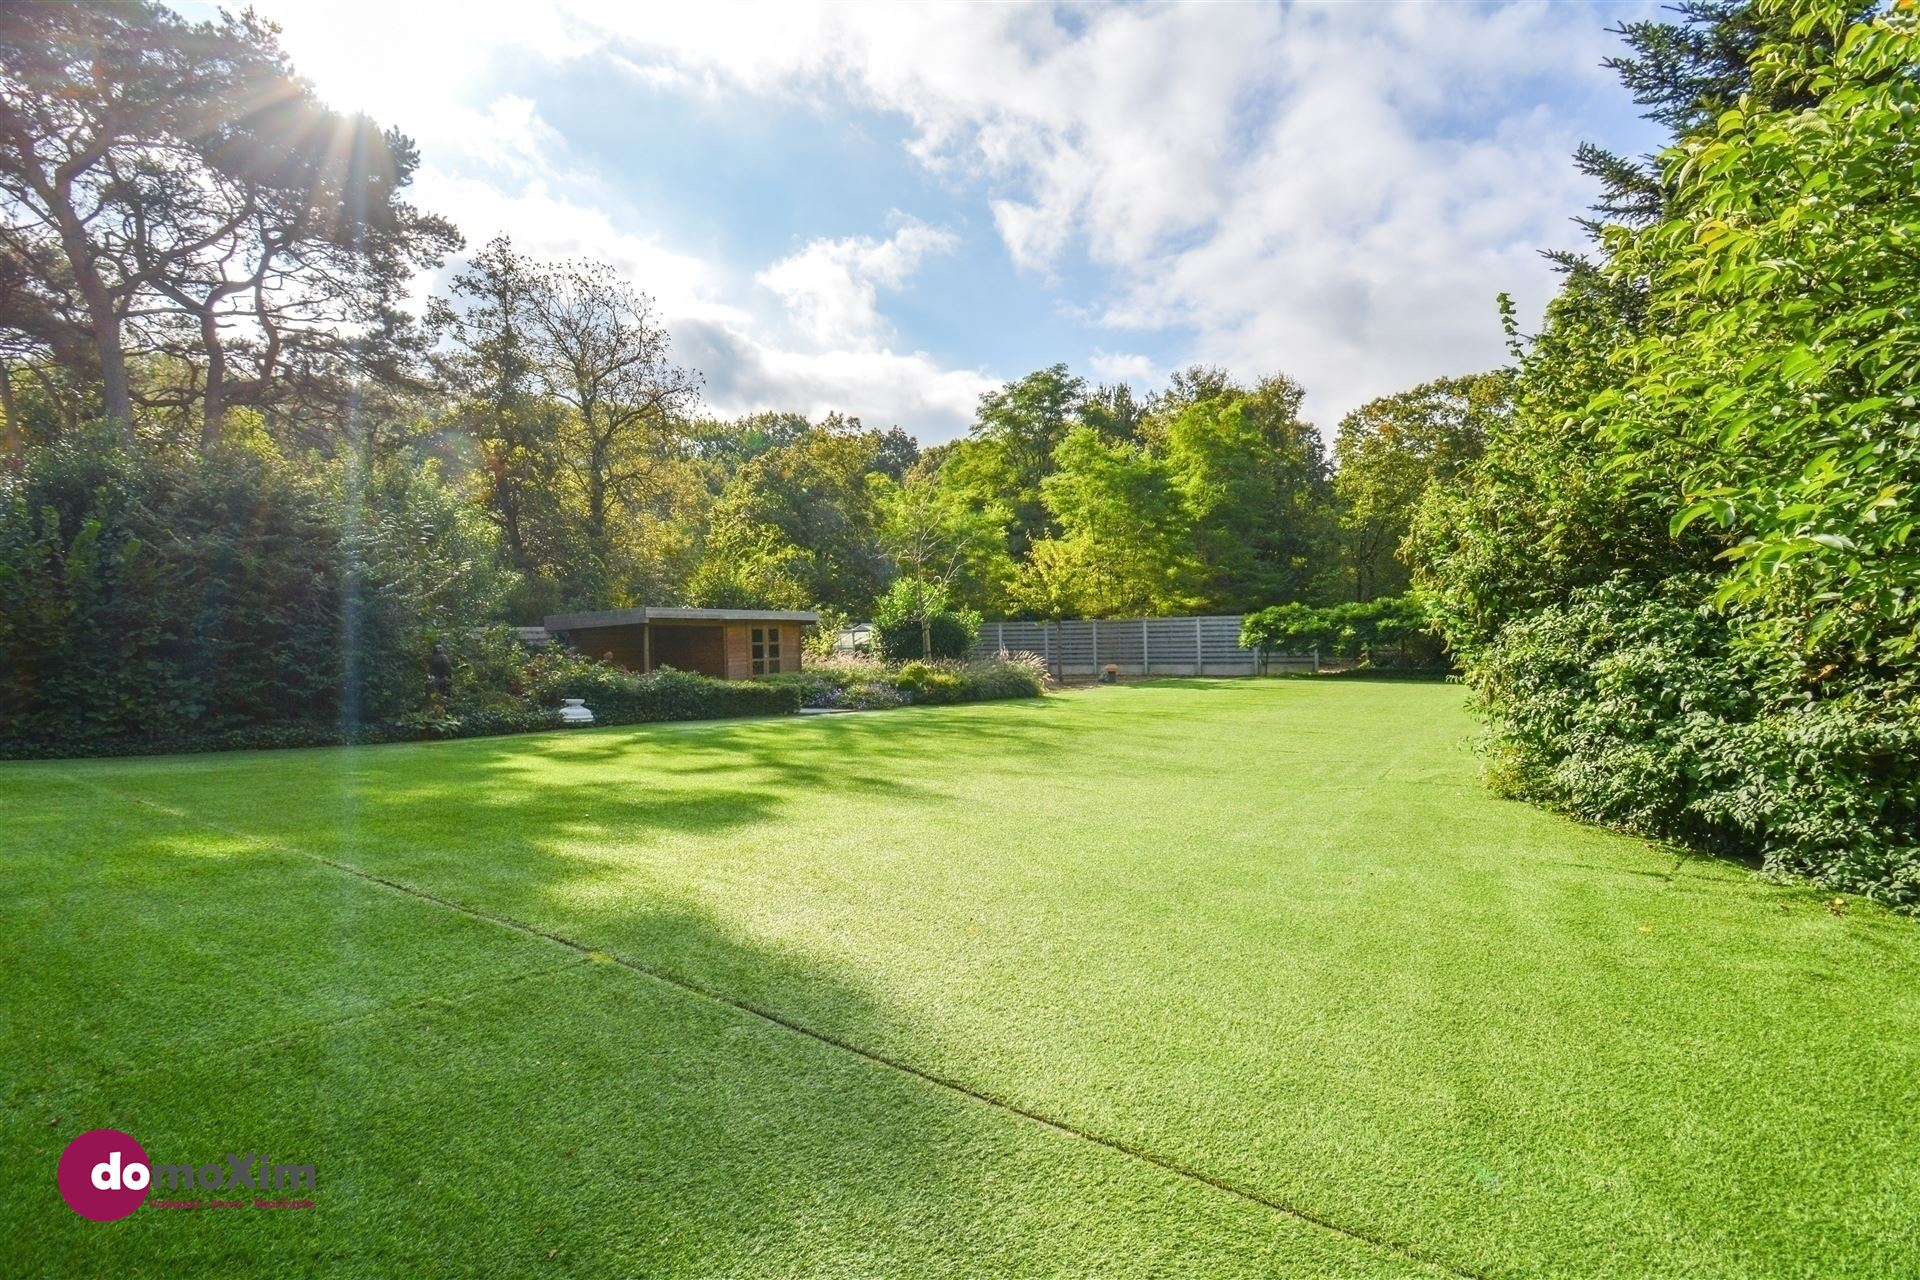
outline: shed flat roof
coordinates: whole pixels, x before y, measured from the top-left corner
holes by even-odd
[[[805,623],[816,623],[819,615],[813,611],[754,609],[714,609],[671,607],[655,608],[649,607],[645,611],[648,621],[771,621]]]
[[[636,625],[651,622],[739,622],[760,621],[817,623],[819,614],[809,611],[756,609],[713,609],[670,607],[637,607],[633,608],[549,615],[544,620],[545,630],[553,632]]]

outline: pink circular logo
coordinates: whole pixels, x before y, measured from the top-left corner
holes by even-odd
[[[95,1222],[112,1222],[126,1217],[142,1205],[149,1194],[151,1173],[146,1152],[131,1136],[118,1130],[98,1129],[83,1133],[70,1142],[59,1160],[57,1176],[61,1193],[72,1211]]]

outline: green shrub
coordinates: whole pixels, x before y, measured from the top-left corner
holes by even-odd
[[[855,710],[886,709],[912,703],[931,705],[1037,696],[1043,692],[1047,669],[1037,656],[1022,654],[960,662],[910,662],[895,668],[872,658],[846,657],[808,667],[802,672],[768,677],[760,683],[781,685],[797,692],[803,706]]]
[[[964,681],[959,671],[944,664],[932,665],[918,660],[904,664],[896,678],[896,687],[911,702],[930,705],[949,704],[963,700]]]
[[[617,724],[790,714],[802,704],[801,691],[791,684],[767,680],[741,681],[720,680],[663,667],[642,676],[557,648],[536,656],[528,666],[528,696],[537,707],[558,708],[564,698],[582,698],[599,723]]]
[[[816,608],[817,621],[803,632],[801,646],[806,661],[830,662],[840,655],[838,648],[840,632],[849,626],[855,620],[849,612],[826,605]]]
[[[532,655],[510,626],[498,624],[474,628],[455,628],[448,634],[434,637],[445,646],[453,665],[453,689],[448,701],[450,711],[511,710],[524,705]]]
[[[884,622],[875,620],[873,632],[873,643],[880,656],[887,662],[902,662],[925,658],[921,625],[917,619],[900,619]],[[952,613],[939,613],[930,620],[932,658],[937,659],[958,659],[966,654],[977,634],[978,624],[967,617]]]
[[[1491,718],[1492,781],[1506,793],[1559,807],[1581,818],[1717,853],[1758,858],[1771,871],[1796,874],[1902,906],[1920,905],[1920,718],[1910,701],[1858,689],[1825,700],[1808,694],[1800,661],[1788,648],[1741,635],[1708,605],[1712,580],[1670,579],[1656,594],[1625,580],[1577,591],[1569,602],[1508,624],[1472,671],[1472,684]]]
[[[902,578],[874,604],[872,646],[885,662],[898,663],[914,660],[959,659],[966,655],[978,634],[980,619],[976,611],[948,607],[944,591],[934,593],[931,603],[920,600],[925,590],[916,591],[908,580]],[[931,613],[927,621],[932,653],[924,652],[920,607],[925,602]]]
[[[485,617],[497,597],[491,529],[458,497],[387,468],[361,485],[338,471],[310,474],[263,448],[222,445],[189,456],[160,452],[105,431],[77,432],[27,452],[22,467],[0,473],[0,719],[11,740],[65,742],[70,754],[85,754],[89,741],[187,740],[265,725],[387,723],[425,708],[429,638],[468,618]]]
[[[1404,595],[1324,607],[1292,602],[1271,607],[1243,617],[1240,645],[1260,652],[1297,654],[1315,650],[1326,659],[1417,669],[1441,668],[1448,665],[1443,645],[1428,632],[1424,612],[1414,597]]]
[[[900,706],[905,701],[897,687],[893,670],[871,656],[839,654],[826,661],[811,662],[802,671],[765,677],[763,682],[784,684],[797,690],[803,707],[854,710],[877,710]]]
[[[896,687],[912,702],[930,705],[1038,696],[1044,691],[1045,665],[1031,655],[1021,654],[962,662],[909,663],[902,667],[896,679]]]
[[[413,714],[392,722],[348,727],[335,723],[296,722],[236,728],[212,732],[172,732],[86,738],[78,741],[63,735],[0,738],[0,759],[46,759],[82,756],[123,756],[361,745],[504,735],[559,729],[562,723],[554,710],[521,708],[509,710],[484,710],[458,715]]]
[[[1042,696],[1048,676],[1044,659],[1031,653],[1016,653],[972,659],[961,665],[960,670],[969,702]]]
[[[1912,123],[1920,104],[1920,20],[1910,6],[1769,5],[1752,34],[1772,34],[1748,59],[1752,94],[1730,94],[1659,158],[1656,216],[1606,226],[1524,344],[1507,316],[1518,359],[1513,413],[1489,429],[1483,458],[1450,483],[1428,487],[1406,544],[1420,594],[1462,658],[1494,724],[1495,776],[1504,786],[1578,814],[1919,908],[1920,694],[1920,442],[1911,394],[1920,329],[1920,258],[1912,252]]]

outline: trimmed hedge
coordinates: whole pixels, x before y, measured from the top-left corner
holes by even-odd
[[[419,715],[383,724],[348,726],[307,722],[247,727],[222,731],[134,737],[122,736],[70,739],[55,737],[0,739],[0,758],[13,760],[152,755],[376,744],[507,735],[561,728],[557,711],[545,709],[479,710],[456,716]]]
[[[1910,910],[1920,908],[1920,711],[1892,691],[1837,689],[1824,698],[1807,692],[1803,655],[1738,632],[1709,605],[1712,580],[1675,577],[1649,596],[1641,584],[1621,580],[1572,592],[1568,601],[1509,623],[1472,666],[1469,680],[1490,716],[1491,781],[1506,794],[1555,806],[1583,819],[1725,855],[1758,857],[1771,872],[1800,875]]]
[[[255,447],[225,444],[190,454],[160,449],[103,428],[77,431],[26,452],[17,467],[0,467],[0,735],[16,745],[54,744],[70,755],[83,741],[128,744],[152,739],[163,750],[265,726],[398,723],[429,709],[426,666],[430,647],[469,619],[490,616],[501,590],[492,531],[480,512],[422,470],[387,462],[356,482],[337,464],[312,469]]]
[[[1297,653],[1312,649],[1330,660],[1375,662],[1375,650],[1393,650],[1391,666],[1423,670],[1445,670],[1450,664],[1443,645],[1429,631],[1423,610],[1413,597],[1404,595],[1323,607],[1294,602],[1278,605],[1247,615],[1242,622],[1240,644],[1261,653]]]
[[[0,759],[35,759],[257,750],[438,740],[534,732],[563,727],[558,711],[562,698],[583,697],[597,724],[610,725],[793,714],[802,704],[801,690],[787,685],[749,681],[722,681],[664,668],[643,676],[562,651],[540,655],[510,672],[512,689],[485,688],[457,695],[447,714],[419,713],[380,723],[355,726],[305,721],[208,731],[92,736],[42,731],[37,736],[0,739]],[[456,678],[457,688],[468,676],[464,670]],[[503,679],[501,670],[489,670],[488,676]]]
[[[896,669],[871,659],[843,659],[766,680],[794,690],[806,707],[878,711],[912,703],[931,705],[1041,696],[1047,675],[1042,661],[1028,653],[968,661],[910,662]]]
[[[602,725],[782,715],[798,711],[802,695],[789,685],[768,680],[734,681],[713,679],[663,666],[643,676],[565,651],[551,651],[535,657],[528,667],[528,697],[539,707],[557,709],[564,698],[581,698]]]

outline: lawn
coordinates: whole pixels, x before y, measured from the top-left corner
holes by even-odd
[[[1478,786],[1460,690],[1425,683],[1163,681],[1008,703],[817,718],[608,729],[442,744],[0,767],[0,1042],[6,1053],[0,1270],[16,1274],[715,1275],[1879,1276],[1920,1274],[1920,924],[1593,829],[1490,795]],[[316,1166],[312,1210],[143,1208],[115,1225],[83,1222],[60,1203],[53,1165],[78,1131],[126,1129],[160,1162],[266,1151]]]

